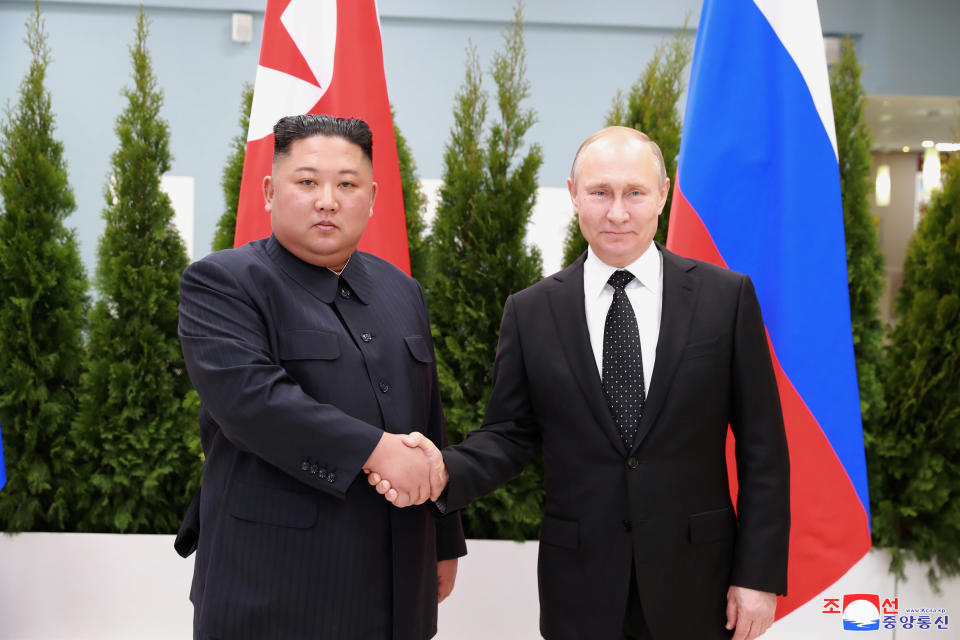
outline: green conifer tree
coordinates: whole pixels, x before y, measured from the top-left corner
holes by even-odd
[[[658,45],[653,56],[626,96],[618,90],[606,119],[605,126],[627,126],[640,130],[658,143],[663,154],[667,176],[671,180],[675,178],[677,156],[679,152],[682,118],[678,108],[678,101],[686,86],[686,76],[684,72],[692,57],[692,41],[687,34],[687,22],[675,34]],[[564,248],[564,265],[570,265],[588,246],[580,231],[575,213],[568,225]],[[665,245],[673,190],[672,186],[659,221],[655,240]]]
[[[391,106],[399,165],[411,267],[411,275],[423,283],[427,267],[428,239],[424,236],[426,228],[424,218],[427,202],[427,198],[420,184],[416,164],[408,144],[396,123],[396,114]]]
[[[879,428],[870,434],[867,445],[874,539],[878,546],[891,547],[893,572],[902,574],[905,558],[931,563],[928,576],[935,587],[940,577],[960,573],[960,388],[960,154],[955,154],[944,169],[942,190],[936,192],[908,247],[904,268],[904,282],[895,304],[899,319],[892,333],[884,369],[884,387],[887,407]]]
[[[444,183],[431,237],[427,291],[431,312],[441,386],[451,442],[457,443],[480,424],[491,387],[491,376],[503,306],[508,295],[532,284],[542,276],[540,252],[523,241],[536,197],[537,173],[542,162],[541,148],[533,144],[521,155],[524,136],[536,119],[534,112],[521,108],[530,91],[525,75],[522,11],[519,6],[504,35],[504,47],[492,59],[491,74],[497,89],[498,118],[490,127],[485,146],[483,140],[487,109],[487,95],[481,87],[481,73],[475,48],[469,48],[465,79],[455,99],[455,122],[444,155]],[[465,528],[469,537],[534,538],[542,513],[542,464],[532,464],[519,478],[466,509]]]
[[[860,78],[860,70],[853,42],[848,37],[843,44],[840,59],[830,69],[831,91],[837,138],[844,223],[852,331],[857,371],[862,418],[866,431],[873,429],[884,410],[883,391],[878,374],[882,359],[883,329],[878,313],[878,299],[883,290],[884,258],[878,246],[877,229],[872,220],[868,195],[871,183],[870,135],[864,120],[865,97]]]
[[[577,214],[574,212],[568,223],[564,243],[564,249],[562,261],[562,266],[566,267],[573,263],[588,247],[588,243],[581,233]]]
[[[237,212],[245,157],[245,152],[254,88],[248,81],[243,86],[241,98],[240,120],[240,132],[230,140],[230,152],[222,174],[221,183],[224,198],[225,210],[218,221],[212,245],[212,251],[233,248],[234,244]]]
[[[91,314],[88,356],[82,381],[81,410],[74,431],[81,477],[88,479],[89,490],[81,502],[80,530],[131,532],[173,532],[186,507],[200,467],[196,443],[196,398],[187,376],[177,335],[178,280],[188,261],[184,245],[173,223],[174,213],[168,196],[160,190],[161,177],[170,167],[169,130],[160,116],[162,101],[147,49],[148,22],[141,8],[137,21],[135,43],[131,48],[134,87],[124,90],[128,104],[115,123],[120,145],[112,156],[112,176],[106,188],[105,229],[98,248],[97,285],[99,297]]]
[[[32,54],[30,67],[20,86],[19,101],[0,128],[0,194],[3,204],[0,214],[0,341],[0,413],[8,481],[0,496],[0,529],[7,531],[36,530],[61,530],[67,525],[72,504],[69,431],[76,412],[76,381],[79,376],[83,350],[82,331],[87,304],[86,295],[87,284],[73,231],[63,225],[76,205],[69,185],[62,144],[54,138],[54,118],[50,95],[43,84],[51,57],[38,4],[26,23],[26,43]]]

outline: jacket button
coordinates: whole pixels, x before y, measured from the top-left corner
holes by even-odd
[[[350,290],[349,289],[345,287],[341,287],[339,293],[341,297],[346,298],[350,298],[351,294]]]
[[[366,343],[369,343],[373,338],[372,334],[368,332],[365,332],[361,334],[361,340]]]
[[[623,520],[622,524],[623,524],[624,529],[627,533],[632,531],[632,524],[630,520]]]
[[[387,393],[390,389],[390,385],[388,383],[381,381],[379,384],[379,388],[383,393]]]
[[[317,474],[320,479],[324,479],[327,475],[327,471],[323,469],[321,469]]]
[[[317,474],[319,470],[319,466],[315,464],[314,464],[310,466],[309,470],[312,476],[313,475],[317,475]]]
[[[632,470],[636,469],[639,465],[639,461],[634,457],[630,457],[627,462],[627,464],[628,468]]]
[[[310,463],[307,461],[303,461],[300,467],[301,471],[308,472],[310,469]]]
[[[326,481],[331,484],[336,482],[336,474],[332,472],[328,472],[326,476]]]

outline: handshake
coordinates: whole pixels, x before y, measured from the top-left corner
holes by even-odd
[[[437,500],[445,489],[448,479],[448,475],[441,452],[432,441],[419,432],[407,434],[397,434],[385,433],[363,467],[364,472],[368,474],[368,482],[394,506],[403,507],[422,504],[428,500]]]

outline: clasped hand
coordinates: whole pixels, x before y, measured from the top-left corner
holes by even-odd
[[[448,476],[441,452],[432,441],[418,431],[410,434],[397,434],[385,433],[363,467],[370,484],[391,503],[398,507],[423,504],[426,500],[437,500],[446,486]]]

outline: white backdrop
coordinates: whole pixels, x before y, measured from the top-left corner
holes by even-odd
[[[92,534],[34,534],[0,535],[0,640],[181,640],[191,637],[192,609],[188,597],[193,562],[181,559],[173,550],[173,536]],[[469,540],[467,556],[462,559],[454,592],[440,607],[438,640],[527,640],[539,638],[536,575],[537,542]],[[960,638],[960,606],[960,579],[944,583],[942,595],[932,594],[921,566],[909,566],[907,582],[896,585],[887,571],[887,556],[880,552],[873,552],[818,598],[778,622],[763,638],[771,640],[857,640],[859,632],[843,632],[840,615],[823,614],[823,597],[842,598],[844,593],[878,593],[882,599],[899,595],[900,608],[945,608],[951,617],[949,630],[876,631],[865,637],[881,640],[924,638],[942,640]]]

